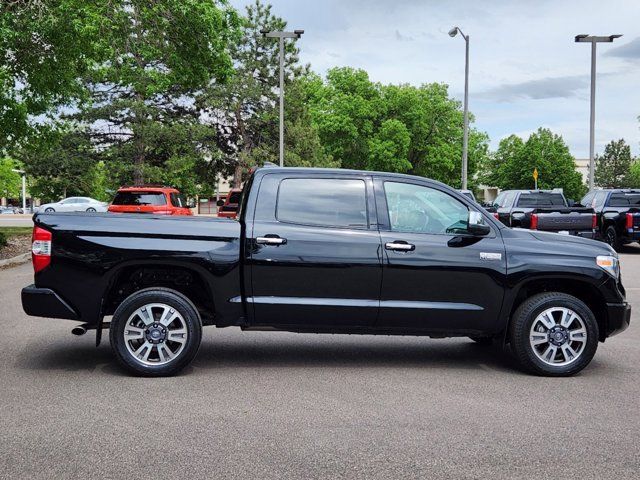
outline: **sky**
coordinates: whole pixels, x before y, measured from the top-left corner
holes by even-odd
[[[554,0],[486,0],[482,1],[442,0],[272,0],[273,12],[287,21],[289,29],[305,29],[305,34],[298,42],[302,60],[322,75],[331,67],[347,66],[365,69],[375,82],[419,84],[439,81],[449,85],[451,95],[462,101],[464,88],[464,40],[459,36],[451,39],[446,33],[455,25],[470,37],[469,109],[475,116],[475,128],[488,133],[494,150],[502,138],[514,133],[525,137],[540,127],[546,127],[563,136],[575,158],[589,158],[589,136],[590,44],[574,43],[576,34],[608,35],[624,34],[612,43],[598,43],[596,94],[596,154],[611,140],[625,138],[635,156],[640,154],[640,0]],[[236,8],[243,9],[252,0],[230,0]]]

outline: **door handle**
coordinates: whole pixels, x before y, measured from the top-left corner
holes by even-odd
[[[273,245],[282,245],[287,243],[287,240],[276,235],[272,236],[267,235],[269,236],[260,237],[256,237],[256,244]]]
[[[415,245],[407,243],[403,241],[397,241],[393,242],[387,242],[385,245],[385,249],[389,250],[406,252],[415,250]]]

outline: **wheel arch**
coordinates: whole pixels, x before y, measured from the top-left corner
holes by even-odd
[[[175,291],[185,296],[196,308],[202,319],[203,325],[211,324],[216,312],[212,287],[206,279],[206,273],[195,265],[176,262],[154,262],[129,263],[113,270],[108,278],[103,301],[102,315],[112,315],[122,301],[132,294],[150,288],[167,288]]]
[[[536,294],[548,292],[558,292],[567,294],[575,297],[584,302],[593,313],[598,324],[599,332],[599,340],[604,341],[606,337],[608,318],[606,301],[604,296],[594,284],[586,280],[574,279],[559,276],[557,277],[549,277],[528,279],[516,287],[510,301],[505,306],[504,310],[507,314],[506,319],[506,325],[504,339],[506,343],[511,329],[513,316],[517,308],[527,299]]]

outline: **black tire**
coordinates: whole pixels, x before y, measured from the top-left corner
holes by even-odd
[[[556,292],[548,292],[535,295],[523,302],[515,312],[511,320],[510,336],[511,348],[520,365],[528,372],[544,376],[561,377],[574,375],[587,366],[594,356],[598,346],[599,330],[597,322],[593,314],[586,304],[577,298],[567,294]],[[531,329],[534,322],[541,313],[553,307],[569,308],[579,316],[583,322],[586,330],[587,338],[579,356],[566,365],[551,365],[541,360],[535,353],[530,341]]]
[[[45,213],[54,213],[56,209],[49,207],[45,209]]]
[[[617,234],[616,230],[614,226],[610,226],[606,229],[604,238],[606,243],[610,245],[614,250],[619,251],[622,247],[622,245]]]
[[[484,346],[488,346],[492,345],[493,341],[493,337],[468,337],[472,340],[479,345]]]
[[[96,211],[96,209],[91,207],[87,209],[86,208],[86,212],[91,213],[95,213]]]
[[[113,316],[110,327],[110,340],[112,349],[119,363],[132,374],[151,377],[170,376],[179,372],[191,362],[197,353],[200,345],[202,334],[202,324],[198,311],[187,297],[171,289],[157,287],[141,290],[131,295],[120,304]],[[177,354],[166,363],[155,365],[145,363],[131,352],[124,337],[126,327],[135,311],[149,304],[162,304],[168,306],[179,314],[186,328],[186,341],[180,343],[184,346],[176,348]],[[159,357],[160,344],[150,348],[151,353]],[[153,325],[159,325],[157,311],[153,311],[154,321]],[[172,342],[168,336],[166,342],[167,348],[171,345],[176,346],[176,342]],[[146,338],[140,338],[140,344],[146,342]]]

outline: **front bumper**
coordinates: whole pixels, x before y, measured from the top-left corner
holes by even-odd
[[[628,328],[630,324],[631,314],[631,305],[626,302],[622,303],[607,303],[607,313],[608,319],[606,337],[612,336],[622,332]]]
[[[79,317],[75,310],[61,298],[53,290],[46,288],[39,288],[32,284],[22,289],[21,296],[23,310],[27,315],[34,316],[78,320]]]

